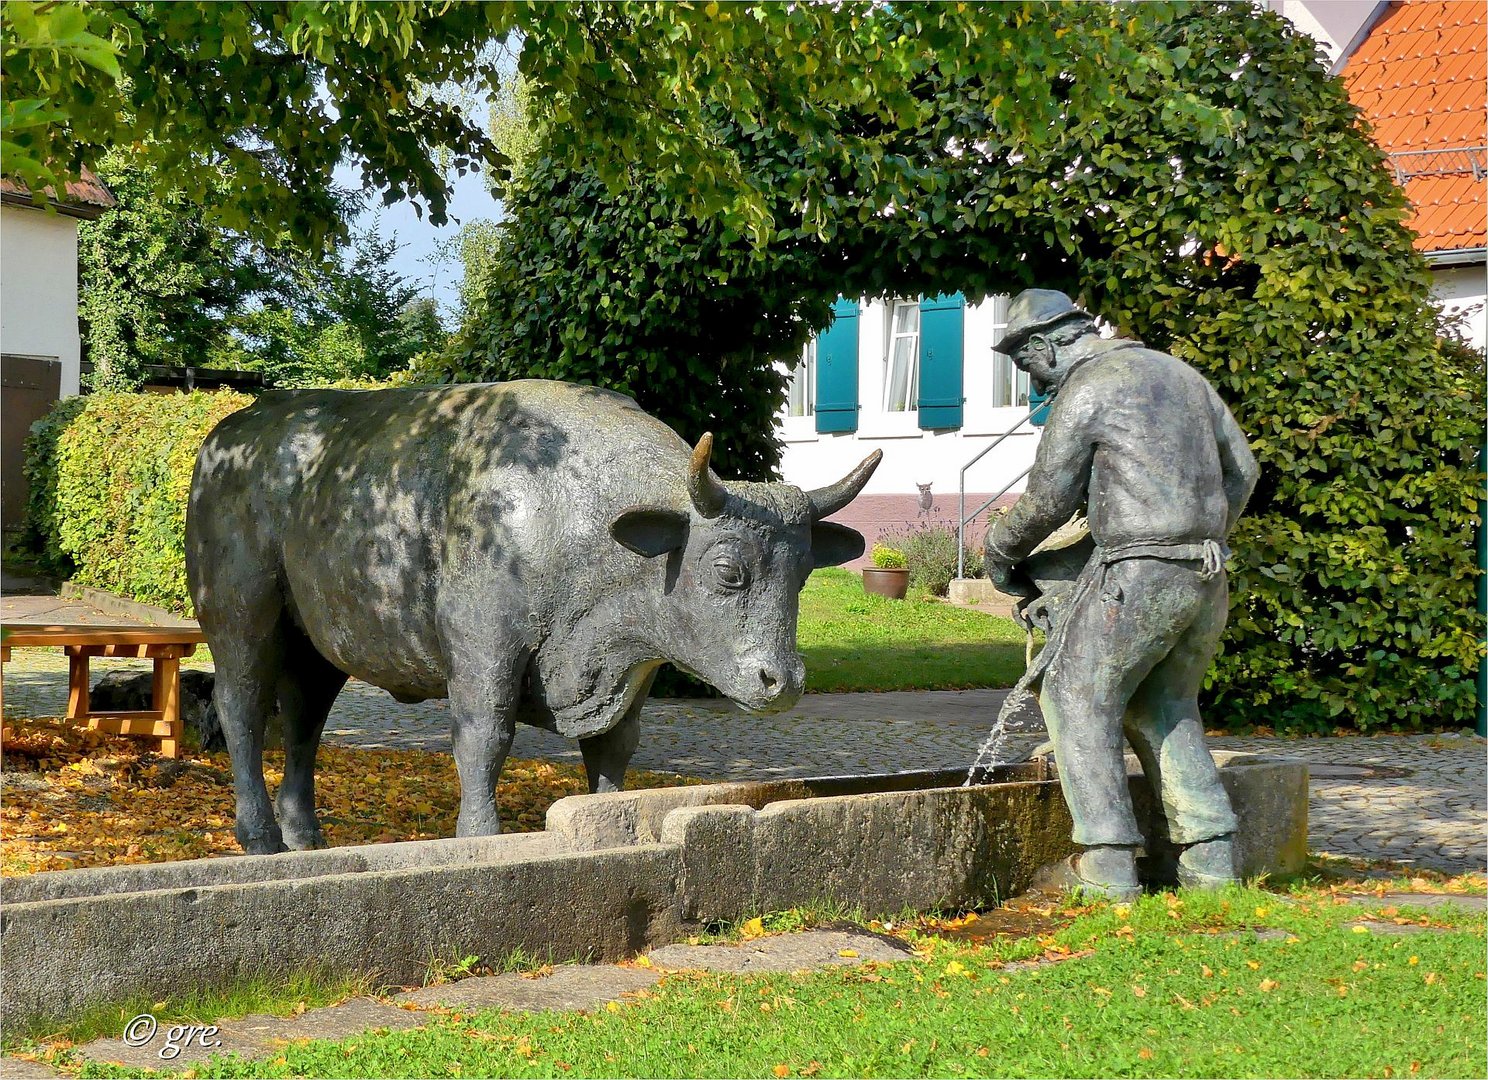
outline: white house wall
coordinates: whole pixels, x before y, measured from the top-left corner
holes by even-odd
[[[77,219],[32,208],[0,205],[0,350],[7,354],[58,360],[61,366],[61,395],[75,395],[79,390],[80,346],[77,312]]]
[[[860,306],[859,358],[858,369],[860,412],[857,432],[818,435],[812,417],[781,417],[781,431],[785,446],[782,468],[785,481],[808,489],[834,482],[875,449],[883,449],[884,460],[864,491],[870,495],[919,495],[918,484],[931,483],[936,496],[955,495],[961,466],[1027,415],[1027,406],[996,408],[991,405],[993,371],[991,305],[965,308],[964,339],[964,424],[960,430],[921,431],[916,410],[888,414],[882,410],[887,352],[887,304],[882,301],[866,301]],[[967,473],[967,491],[995,493],[1032,463],[1038,432],[1025,425]],[[1022,491],[1021,481],[1011,490]]]
[[[1449,316],[1463,316],[1459,326],[1474,347],[1481,350],[1488,346],[1488,266],[1479,265],[1434,269],[1433,293],[1442,309]]]
[[[782,471],[785,481],[808,490],[837,481],[873,450],[883,450],[883,461],[858,500],[835,518],[865,533],[870,542],[881,534],[928,522],[954,528],[958,515],[959,474],[963,465],[1027,416],[1028,406],[993,407],[993,339],[1000,329],[993,324],[991,303],[964,308],[964,419],[959,430],[924,431],[919,428],[917,410],[886,414],[882,407],[887,366],[889,303],[865,299],[859,306],[858,369],[859,429],[850,433],[817,433],[814,416],[779,416],[778,428],[784,443]],[[1009,493],[998,505],[1004,505],[1025,488],[1018,476],[1032,465],[1039,431],[1025,424],[966,472],[967,512],[1012,483]],[[984,514],[967,530],[973,538],[979,537],[988,515]],[[930,508],[922,507],[921,484],[930,484]]]

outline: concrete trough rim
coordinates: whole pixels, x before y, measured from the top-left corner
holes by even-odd
[[[397,872],[401,870],[430,871],[506,862],[515,857],[530,858],[567,853],[561,839],[545,831],[474,838],[445,838],[284,852],[277,855],[237,855],[152,863],[47,871],[0,880],[0,897],[5,907],[20,904],[243,885],[316,880],[333,877]],[[214,881],[136,888],[132,879],[189,874],[196,869]],[[360,859],[360,865],[346,865]]]
[[[197,903],[202,895],[224,895],[235,890],[256,890],[268,886],[305,887],[333,887],[338,884],[371,876],[390,881],[480,870],[499,871],[507,867],[578,860],[605,853],[573,850],[564,845],[544,845],[544,851],[524,854],[520,857],[390,868],[375,868],[323,873],[305,876],[194,884],[186,883],[156,888],[100,893],[79,893],[75,895],[12,901],[7,899],[2,907],[5,912],[22,909],[44,911],[63,906],[102,900],[126,902],[130,900],[174,896],[185,904]],[[658,842],[634,845],[638,848],[655,849],[674,847],[670,844]],[[163,865],[181,866],[187,863],[212,860],[192,860]],[[536,836],[543,834],[518,834]]]

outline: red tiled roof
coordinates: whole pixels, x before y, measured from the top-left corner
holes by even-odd
[[[1410,225],[1418,234],[1417,249],[1432,252],[1488,247],[1488,204],[1484,179],[1474,177],[1472,162],[1477,161],[1481,178],[1488,141],[1488,6],[1480,0],[1414,0],[1392,3],[1341,71],[1350,96],[1366,117],[1381,148],[1391,156],[1415,213]]]
[[[102,211],[115,207],[118,202],[100,179],[89,170],[83,168],[79,179],[65,183],[66,198],[57,202],[59,210],[86,217],[97,217]],[[23,184],[8,178],[0,178],[0,196],[5,202],[15,204],[31,204],[30,190]],[[46,193],[49,199],[55,199],[49,188]]]

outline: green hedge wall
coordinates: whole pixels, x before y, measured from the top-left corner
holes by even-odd
[[[79,583],[179,612],[191,612],[184,567],[185,512],[197,450],[221,418],[250,404],[252,397],[229,391],[179,394],[102,393],[63,400],[33,428],[26,445],[26,473],[30,483],[28,526],[31,545],[50,569]]]

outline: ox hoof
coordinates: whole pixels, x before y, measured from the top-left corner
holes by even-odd
[[[280,829],[275,827],[270,830],[256,833],[248,833],[242,829],[235,830],[236,837],[244,852],[250,855],[261,855],[282,853],[288,850],[284,843]]]
[[[307,829],[285,824],[283,828],[283,840],[288,850],[310,850],[326,848],[328,845],[318,824]]]

